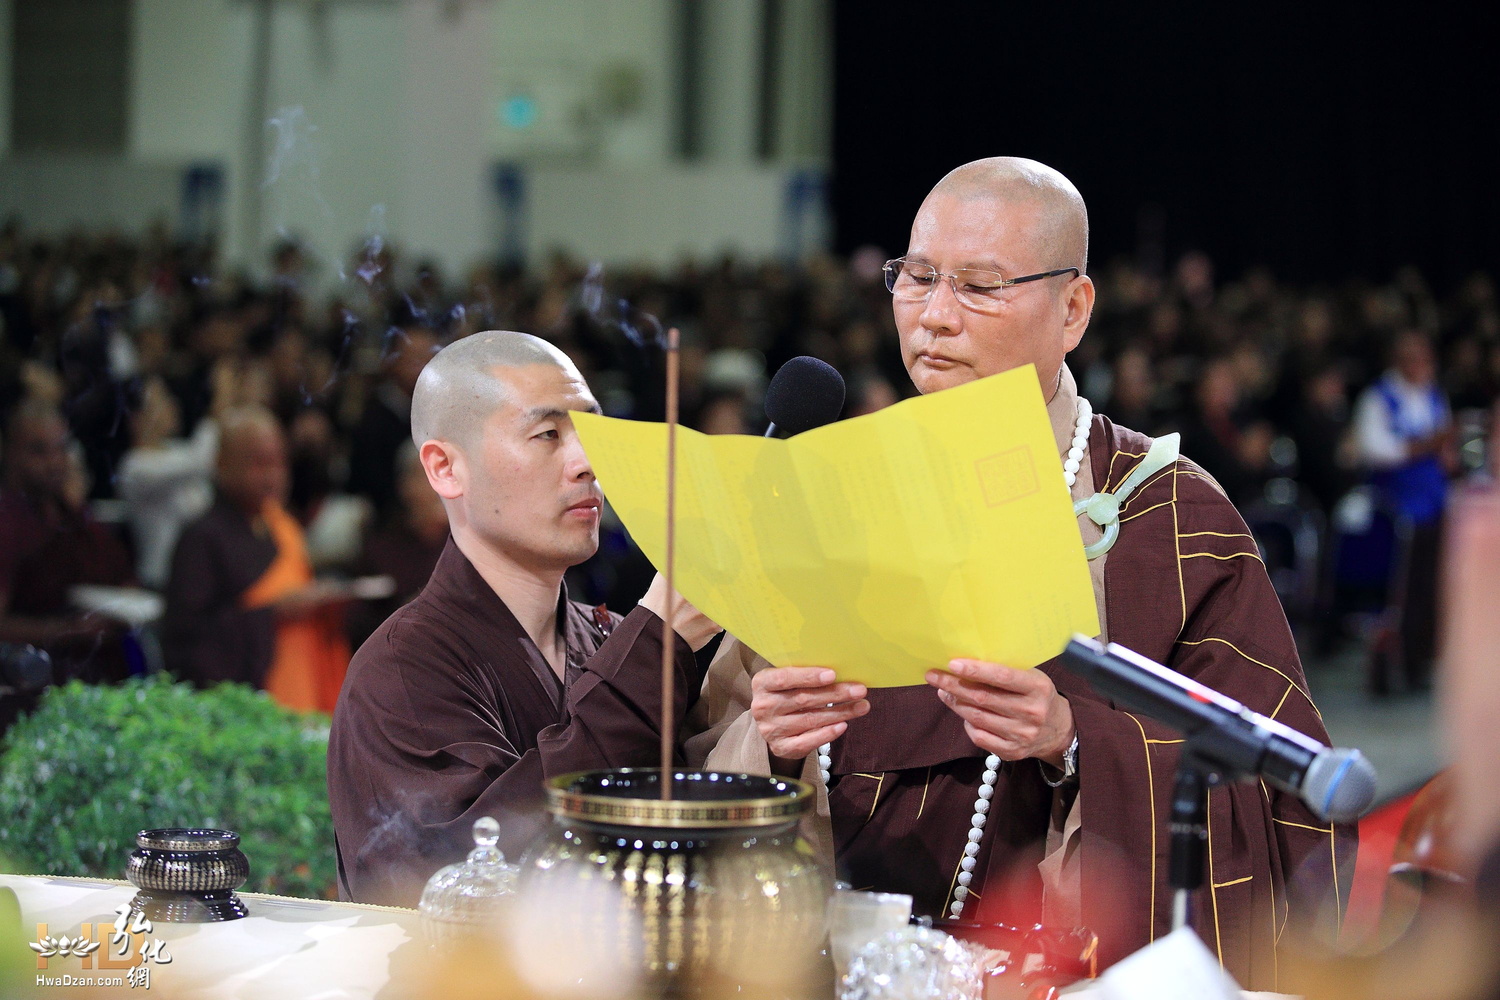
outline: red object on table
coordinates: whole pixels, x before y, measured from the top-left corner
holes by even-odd
[[[1431,779],[1420,788],[1379,806],[1361,820],[1359,826],[1359,843],[1354,878],[1342,932],[1342,943],[1349,945],[1356,944],[1376,928],[1386,896],[1387,882],[1396,853],[1397,844],[1414,802],[1431,784]]]

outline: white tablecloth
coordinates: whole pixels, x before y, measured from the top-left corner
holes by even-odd
[[[379,997],[390,981],[393,962],[406,961],[419,966],[425,951],[417,911],[366,905],[240,893],[251,914],[240,920],[208,924],[154,924],[148,940],[162,939],[172,960],[169,964],[152,964],[150,992],[124,987],[90,995],[225,1000],[353,1000]],[[131,900],[136,890],[129,883],[75,878],[0,875],[0,886],[15,891],[20,907],[23,935],[36,941],[37,923],[46,923],[49,937],[78,936],[81,923],[110,925],[116,918],[115,909]],[[124,976],[125,971],[83,971],[79,957],[52,957],[45,972],[36,970],[34,976]],[[37,987],[26,981],[37,997],[64,997],[73,991],[58,987]],[[110,946],[105,932],[101,948]]]
[[[199,1000],[408,1000],[414,973],[418,982],[432,959],[422,935],[418,912],[396,908],[240,893],[251,914],[241,920],[208,924],[154,924],[149,940],[161,939],[173,960],[167,965],[152,964],[150,991],[120,987],[101,991],[29,986],[26,996],[60,998],[74,995]],[[0,887],[14,891],[19,902],[23,933],[36,941],[39,922],[51,938],[78,936],[81,923],[110,925],[116,918],[115,909],[131,900],[136,889],[128,883],[94,879],[0,875]],[[1111,992],[1106,982],[1091,982],[1067,990],[1070,1000],[1167,995],[1158,988]],[[124,971],[84,971],[79,958],[51,958],[48,970],[31,975],[122,976]],[[1243,1000],[1271,1000],[1280,994],[1246,992]],[[406,989],[392,983],[393,969],[401,969]]]

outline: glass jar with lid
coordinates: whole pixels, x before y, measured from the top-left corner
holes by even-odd
[[[418,903],[424,930],[430,947],[440,948],[470,936],[493,924],[500,913],[506,898],[514,894],[519,867],[507,862],[502,852],[496,847],[500,830],[498,822],[492,817],[481,817],[475,821],[473,828],[474,847],[465,860],[442,868],[430,878]]]

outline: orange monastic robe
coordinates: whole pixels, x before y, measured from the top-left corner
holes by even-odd
[[[274,654],[263,687],[280,703],[296,710],[332,712],[351,656],[341,625],[340,609],[323,607],[303,617],[277,621]],[[285,509],[273,501],[261,512],[278,552],[269,567],[244,593],[240,602],[248,609],[268,606],[287,594],[313,582],[314,574],[300,525]]]

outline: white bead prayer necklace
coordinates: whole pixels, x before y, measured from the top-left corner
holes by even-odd
[[[998,755],[990,754],[986,759],[971,820],[971,825],[948,912],[950,918],[957,919],[961,917],[977,863],[977,858],[1001,760]],[[1090,402],[1080,394],[1077,399],[1077,415],[1069,449],[1063,464],[1064,480],[1069,490],[1074,486],[1087,445],[1093,414]],[[819,777],[826,788],[830,778],[832,742],[819,746],[817,762]]]
[[[1093,414],[1091,404],[1085,397],[1079,396],[1077,400],[1077,415],[1071,444],[1063,464],[1065,484],[1071,489],[1075,483],[1087,445]]]
[[[977,860],[982,835],[998,775],[1001,758],[991,753],[985,760],[985,766],[971,818],[971,826],[960,867],[949,908],[949,916],[957,920],[962,914]]]

